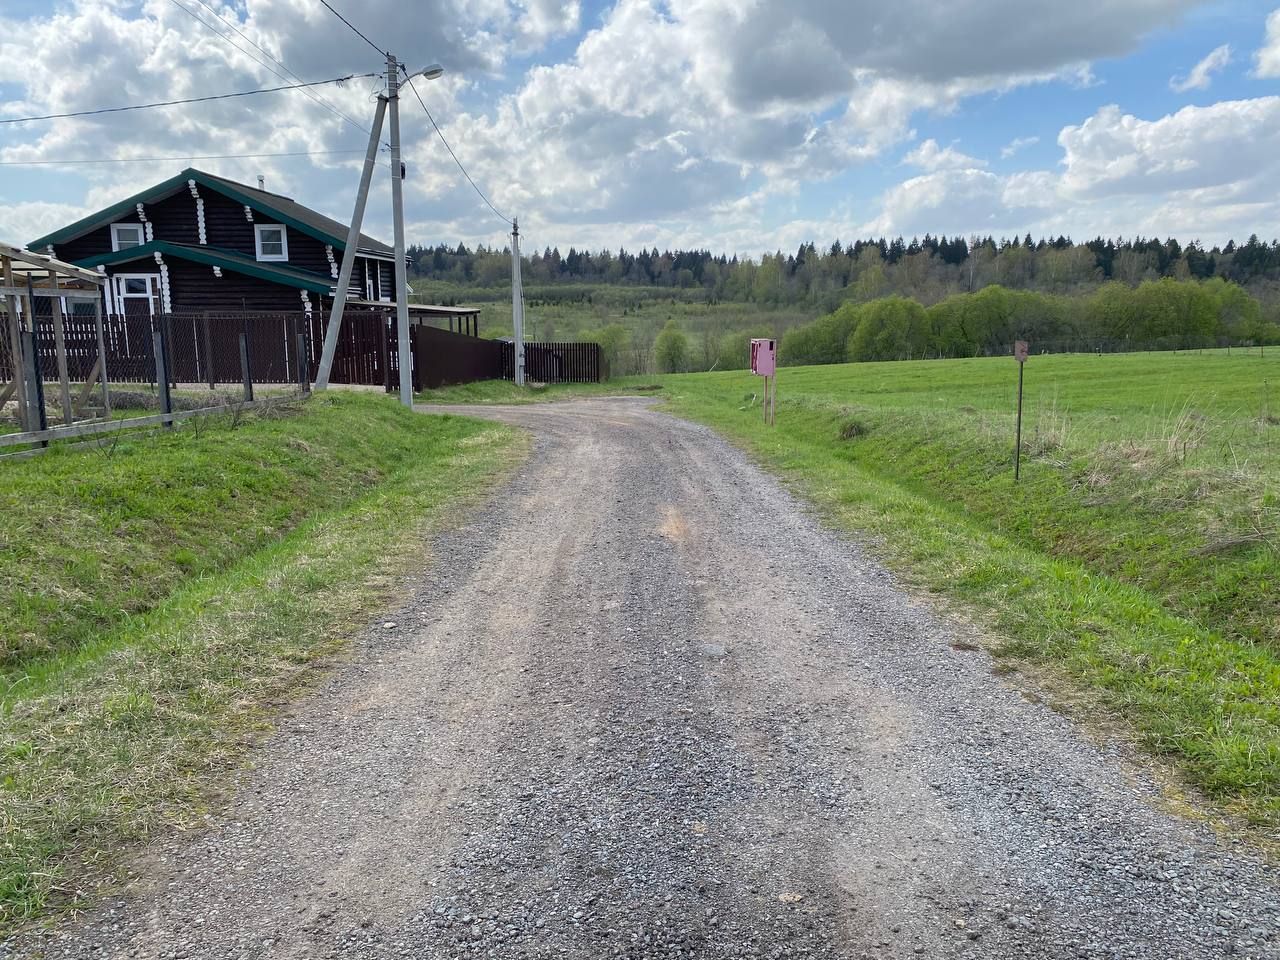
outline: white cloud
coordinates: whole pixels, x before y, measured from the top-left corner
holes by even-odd
[[[84,214],[84,209],[80,205],[32,201],[6,202],[6,198],[0,197],[0,240],[21,245],[49,230],[51,225],[61,225],[73,222]]]
[[[1230,45],[1225,44],[1216,48],[1195,65],[1186,77],[1172,77],[1169,82],[1170,89],[1179,93],[1193,90],[1205,90],[1211,86],[1213,74],[1221,71],[1231,62],[1232,53]]]
[[[1025,148],[1038,144],[1040,140],[1039,136],[1019,137],[1011,141],[1002,148],[1000,155],[1002,159],[1009,159]]]
[[[1003,197],[1004,179],[987,171],[974,169],[953,169],[940,171],[909,179],[891,188],[882,199],[880,215],[858,228],[861,235],[920,235],[926,233],[943,234],[998,233],[1018,224],[1014,213],[1006,208]]]
[[[1264,45],[1255,54],[1255,75],[1261,78],[1271,78],[1280,77],[1280,7],[1269,15],[1266,21],[1266,25]]]
[[[924,115],[954,112],[967,98],[1051,82],[1089,83],[1089,61],[1128,53],[1148,32],[1174,23],[1199,0],[1127,0],[1124,18],[1115,17],[1113,0],[1077,0],[1025,15],[1025,0],[939,7],[930,0],[902,0],[890,8],[875,0],[753,0],[617,0],[558,62],[543,61],[582,26],[579,5],[551,0],[363,0],[354,22],[412,66],[440,60],[448,75],[420,89],[460,156],[497,205],[552,242],[635,242],[644,237],[682,237],[691,243],[770,245],[761,233],[762,217],[778,221],[779,198],[899,147]],[[153,98],[157,91],[179,96],[279,83],[272,73],[166,0],[130,4],[69,0],[30,20],[0,19],[0,82],[19,91],[0,114],[59,112]],[[364,134],[299,93],[56,123],[0,133],[0,159],[30,159],[278,152],[363,147]],[[307,79],[382,68],[377,57],[313,0],[211,0],[224,17]],[[404,107],[410,220],[424,232],[415,239],[494,239],[503,229],[472,194],[410,100]],[[313,157],[312,161],[232,160],[206,164],[218,173],[249,181],[263,171],[270,185],[340,218],[348,215],[358,154]],[[85,179],[84,206],[118,198],[160,177],[150,164],[75,169]],[[985,180],[954,175],[986,164],[937,143],[911,151],[925,173],[953,175],[915,188],[978,191]],[[373,79],[320,93],[362,124],[368,120]],[[371,209],[371,231],[386,234],[385,211]],[[186,3],[223,33],[232,33],[202,8]],[[537,65],[507,81],[525,56]]]
[[[927,139],[904,157],[903,163],[928,171],[934,171],[946,169],[969,169],[985,167],[986,162],[963,153],[949,146],[942,149],[935,139]]]
[[[1068,190],[1096,195],[1125,193],[1148,194],[1158,191],[1196,189],[1247,179],[1274,168],[1280,155],[1280,97],[1273,96],[1245,100],[1223,101],[1205,107],[1189,106],[1151,122],[1121,112],[1118,106],[1106,106],[1080,125],[1064,127],[1057,140],[1064,150],[1064,184]]]
[[[879,213],[863,226],[868,232],[891,234],[998,232],[1043,235],[1176,235],[1216,242],[1245,237],[1277,219],[1280,209],[1272,186],[1280,177],[1280,96],[1224,102],[1205,107],[1189,107],[1154,120],[1141,119],[1110,105],[1081,123],[1063,128],[1057,140],[1063,151],[1060,170],[1021,171],[1004,177],[982,170],[943,169],[898,183],[882,196]]]

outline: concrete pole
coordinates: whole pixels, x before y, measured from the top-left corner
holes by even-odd
[[[390,110],[390,137],[394,246],[395,256],[394,271],[396,298],[398,359],[401,403],[411,408],[413,401],[407,291],[407,277],[403,205],[403,181],[400,150],[399,105],[399,65],[394,56],[387,54],[387,94]]]
[[[512,292],[514,353],[513,360],[513,381],[519,386],[525,385],[525,362],[523,320],[523,308],[521,266],[521,257],[519,248],[518,219],[513,217],[512,248]]]
[[[387,97],[379,96],[373,124],[371,129],[366,155],[335,294],[315,383],[315,390],[327,389],[336,350],[345,304],[356,257],[361,228],[387,104]]]

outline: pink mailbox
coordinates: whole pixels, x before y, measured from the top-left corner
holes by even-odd
[[[766,377],[771,377],[775,375],[776,367],[776,339],[754,338],[751,341],[751,369],[754,374]]]

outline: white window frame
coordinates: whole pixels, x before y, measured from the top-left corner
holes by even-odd
[[[255,252],[257,261],[270,262],[288,261],[288,252],[287,229],[283,224],[267,223],[254,223],[255,241]],[[262,248],[262,230],[279,230],[281,238],[282,254],[264,254]]]
[[[125,249],[131,249],[136,246],[140,246],[146,243],[145,226],[140,223],[113,223],[110,227],[111,239],[113,252]],[[139,238],[139,242],[122,247],[120,243],[118,231],[122,228],[136,230]]]
[[[149,314],[154,315],[156,311],[156,299],[159,295],[159,274],[113,274],[111,278],[112,294],[117,314],[122,315],[127,314],[126,305],[126,300],[147,300]],[[146,291],[142,293],[126,293],[126,283],[130,280],[140,280],[146,282]]]

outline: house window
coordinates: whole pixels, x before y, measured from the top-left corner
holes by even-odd
[[[141,224],[117,223],[111,225],[112,250],[116,251],[141,245],[145,242],[144,229]]]
[[[283,225],[273,224],[255,224],[256,258],[260,261],[286,261],[288,257],[286,230]]]
[[[114,302],[114,312],[119,315],[130,316],[149,316],[159,312],[157,302],[160,290],[159,276],[151,274],[139,275],[124,275],[116,274],[111,279],[111,285]]]

